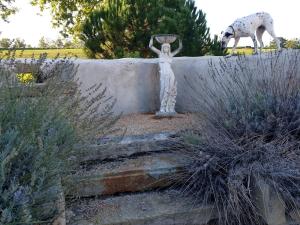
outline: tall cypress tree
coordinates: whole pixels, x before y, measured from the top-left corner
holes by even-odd
[[[151,35],[161,33],[174,33],[182,36],[184,49],[180,55],[193,56],[200,56],[210,52],[211,41],[209,31],[206,21],[206,14],[196,8],[194,0],[107,0],[102,6],[102,8],[92,13],[82,26],[82,33],[80,38],[84,41],[86,50],[90,57],[97,58],[109,58],[130,57],[134,56],[147,57],[153,55],[148,48],[148,43]]]

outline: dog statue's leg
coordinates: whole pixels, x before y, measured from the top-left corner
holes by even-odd
[[[265,30],[265,28],[263,27],[259,27],[256,31],[256,33],[257,39],[260,45],[260,52],[262,52],[262,50],[264,47],[264,45],[262,39],[263,34]]]
[[[232,50],[232,54],[236,54],[236,48],[240,39],[240,37],[236,37],[235,40]]]
[[[254,50],[253,54],[257,54],[257,50],[258,52],[257,47],[257,43],[256,39],[255,34],[251,34],[251,36],[250,36],[254,44]]]
[[[281,47],[280,42],[276,35],[275,34],[273,26],[273,24],[270,24],[267,26],[266,27],[267,32],[270,34],[275,41],[277,46],[278,51],[281,51]]]
[[[278,52],[279,51],[281,51],[282,50],[281,45],[281,43],[279,39],[275,36],[275,38],[274,38],[277,45]]]
[[[273,32],[269,32],[270,34],[274,39],[276,43],[278,51],[279,51],[283,50],[281,48],[280,41],[276,36],[274,32],[273,30]]]
[[[228,55],[225,57],[228,58],[232,56],[236,55],[236,48],[240,39],[240,37],[236,37],[234,41],[234,44],[232,48],[232,52]]]
[[[263,40],[262,42],[262,37],[257,36],[258,41],[260,45],[260,52],[262,52],[262,50],[264,47]]]

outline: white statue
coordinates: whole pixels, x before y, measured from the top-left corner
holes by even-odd
[[[177,83],[171,65],[173,56],[179,53],[182,48],[182,42],[179,38],[179,48],[171,53],[171,44],[177,39],[177,35],[155,35],[151,37],[149,45],[150,49],[154,52],[159,56],[159,61],[160,83],[160,110],[155,115],[160,117],[167,116],[172,116],[176,114],[175,107],[177,91]],[[154,36],[158,42],[162,44],[161,50],[159,50],[153,46],[153,40]]]

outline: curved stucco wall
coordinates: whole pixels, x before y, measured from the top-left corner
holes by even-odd
[[[126,114],[133,113],[145,113],[154,112],[159,109],[159,77],[157,59],[120,59],[116,60],[76,60],[76,62],[79,66],[77,75],[81,84],[81,89],[83,91],[92,85],[102,83],[107,89],[107,96],[113,96],[117,101],[113,111],[116,113],[122,113]],[[178,93],[176,101],[176,111],[181,112],[193,111],[193,110],[187,97],[192,94],[189,86],[186,81],[186,77],[193,80],[192,77],[196,77],[200,74],[206,74],[208,69],[208,64],[209,60],[218,60],[219,57],[179,57],[174,59],[172,66],[178,83],[177,84]]]
[[[117,101],[113,112],[126,114],[135,113],[153,113],[159,109],[159,77],[157,59],[119,59],[117,60],[75,60],[79,66],[77,75],[81,84],[82,91],[95,84],[102,83],[107,89],[107,95],[115,97]],[[175,57],[172,66],[178,83],[177,86],[178,92],[176,106],[176,112],[190,112],[197,111],[197,107],[193,99],[197,98],[195,90],[197,87],[197,82],[201,82],[201,77],[209,78],[212,65],[216,67],[220,67],[220,60],[224,60],[224,57],[204,56],[206,57]],[[261,54],[263,55],[249,56],[246,57],[250,68],[254,68],[253,73],[260,74],[260,68],[257,68],[257,63],[260,59],[266,64],[265,67],[270,68],[271,59],[276,58],[276,54]],[[296,51],[287,51],[283,55],[288,55],[288,57],[294,57]],[[233,64],[236,63],[237,57],[232,57],[226,60]],[[281,57],[282,60],[287,60],[286,57]],[[281,63],[280,60],[276,62]]]

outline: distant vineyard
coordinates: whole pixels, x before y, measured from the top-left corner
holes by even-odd
[[[252,55],[251,54],[253,53],[254,49],[249,47],[250,48],[239,47],[241,48],[237,48],[236,50],[238,54]],[[265,48],[261,51],[266,52],[273,51],[276,49],[269,48]],[[228,53],[231,53],[232,52],[232,48],[229,48],[228,51]]]
[[[30,58],[35,57],[33,58],[38,58],[40,54],[47,53],[47,57],[50,58],[55,58],[58,54],[58,57],[62,58],[65,57],[72,57],[83,58],[87,58],[87,57],[84,52],[83,49],[27,49],[23,50],[16,50],[16,58]],[[5,57],[6,54],[7,56],[8,50],[0,50],[0,56],[1,58]]]
[[[50,58],[55,58],[58,54],[58,57],[62,58],[65,57],[75,57],[79,58],[86,59],[87,57],[84,52],[83,49],[26,49],[24,50],[16,50],[16,58],[32,58],[34,55],[34,58],[38,58],[40,54],[45,53],[47,53],[47,57]],[[252,48],[238,48],[237,51],[239,54],[243,54],[247,55],[252,54],[253,50]],[[0,58],[3,58],[8,52],[8,50],[3,49],[1,50],[0,48]],[[230,47],[227,52],[231,53],[232,49]],[[273,49],[271,49],[265,49],[262,51],[269,51]]]

